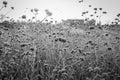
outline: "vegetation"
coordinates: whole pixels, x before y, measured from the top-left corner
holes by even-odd
[[[31,20],[23,20],[27,18],[26,15],[22,15],[22,17],[23,21],[14,21],[14,19],[6,20],[2,21],[0,24],[0,80],[120,80],[120,29],[119,20],[110,24],[101,25],[101,23],[96,24],[96,20],[94,19],[88,20],[90,19],[72,19],[64,20],[60,23],[52,24],[52,21],[47,21],[47,17],[52,16],[52,14],[49,10],[45,9],[46,15],[46,17],[42,20],[41,21],[37,20],[38,9],[31,9],[35,19],[36,19],[36,23]],[[5,8],[7,6],[7,2],[3,2]],[[94,8],[95,12],[98,8]],[[10,8],[14,9],[14,6]],[[107,12],[103,12],[104,15]],[[117,19],[119,19],[119,16],[117,16]],[[3,8],[2,6],[1,11]],[[89,7],[91,7],[90,4]],[[101,7],[100,10],[102,10]]]

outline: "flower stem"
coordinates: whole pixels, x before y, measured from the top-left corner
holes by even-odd
[[[0,12],[4,7],[3,5],[0,9]]]
[[[42,20],[39,22],[41,23],[49,16],[47,16]]]

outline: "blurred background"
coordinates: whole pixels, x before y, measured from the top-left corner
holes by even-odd
[[[120,1],[118,0],[6,0],[8,3],[8,7],[10,6],[14,6],[15,8],[15,10],[9,13],[8,16],[13,17],[11,18],[20,19],[18,18],[22,15],[27,15],[27,18],[31,18],[33,14],[30,11],[30,9],[37,8],[39,9],[39,14],[37,18],[41,20],[45,17],[45,13],[44,10],[47,9],[49,10],[54,14],[50,17],[48,18],[51,19],[51,17],[55,20],[60,21],[63,19],[81,19],[85,17],[81,16],[83,11],[87,11],[89,12],[86,16],[86,17],[90,17],[91,14],[94,14],[94,8],[102,8],[102,11],[106,11],[107,13],[107,15],[102,15],[101,19],[102,23],[109,23],[114,20],[114,19],[116,16],[120,11],[120,4],[119,6]],[[5,13],[10,10],[8,9],[10,8],[4,8],[4,10],[2,10],[1,9],[0,14],[4,14]],[[3,1],[5,0],[0,0],[0,8],[2,5],[2,1]],[[100,15],[100,11],[97,12],[99,13],[95,14],[97,15],[95,16]]]

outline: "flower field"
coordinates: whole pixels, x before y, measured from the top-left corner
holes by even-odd
[[[73,21],[78,21],[76,20],[67,20],[63,22],[58,24],[37,23],[19,22],[2,22],[0,25],[0,80],[119,80],[120,78],[120,61],[119,63],[120,57],[120,33],[118,29],[119,29],[120,25],[93,25],[85,23],[81,23],[79,24]]]
[[[53,21],[48,22],[47,18],[51,16],[52,16],[52,14],[49,10],[45,10],[46,14],[45,18],[40,21],[38,20],[37,19],[38,12],[39,10],[35,8],[36,9],[30,9],[34,16],[30,19],[28,21],[26,15],[22,15],[20,19],[23,19],[15,21],[14,19],[7,20],[3,20],[7,14],[5,15],[0,15],[0,70],[0,80],[120,80],[120,26],[119,22],[120,18],[120,14],[118,14],[116,20],[118,20],[118,22],[112,22],[111,24],[107,24],[101,25],[103,24],[99,23],[96,24],[96,20],[94,19],[88,20],[90,19],[70,19],[64,20],[58,24],[56,20],[54,24],[53,25]],[[8,3],[4,0],[3,5],[3,6],[0,10],[0,11],[4,8],[6,8]],[[11,7],[11,10],[14,10],[14,7]],[[104,15],[108,12],[103,12]],[[87,13],[85,12],[84,11],[83,15]],[[97,11],[96,7],[94,10]],[[99,9],[102,10],[102,8]]]

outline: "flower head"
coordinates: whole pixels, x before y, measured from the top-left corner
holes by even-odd
[[[11,7],[12,10],[14,10],[14,7]]]
[[[102,10],[102,8],[99,8],[99,10]]]
[[[22,19],[26,19],[26,15],[22,15]]]
[[[52,16],[52,14],[47,8],[45,11],[48,16]]]
[[[120,17],[120,13],[116,15],[118,16],[116,17]]]
[[[31,9],[31,12],[33,12],[33,9]]]
[[[92,17],[93,15],[94,14],[89,15]]]
[[[47,18],[45,21],[48,22]]]
[[[32,19],[35,19],[35,17],[32,17]]]
[[[82,12],[83,15],[87,13],[86,12]]]
[[[37,12],[40,10],[36,8],[35,9],[34,7],[34,11]]]
[[[88,13],[88,11],[85,12]]]
[[[91,5],[88,6],[91,7]]]
[[[97,14],[96,10],[94,13]]]
[[[104,10],[103,14],[107,14],[106,10],[105,12]]]
[[[79,3],[83,2],[83,0],[77,2],[79,2]]]
[[[98,18],[100,16],[95,16]]]
[[[3,5],[6,7],[8,3],[6,2],[8,1],[3,1]]]
[[[94,8],[95,11],[97,11],[97,8]]]

